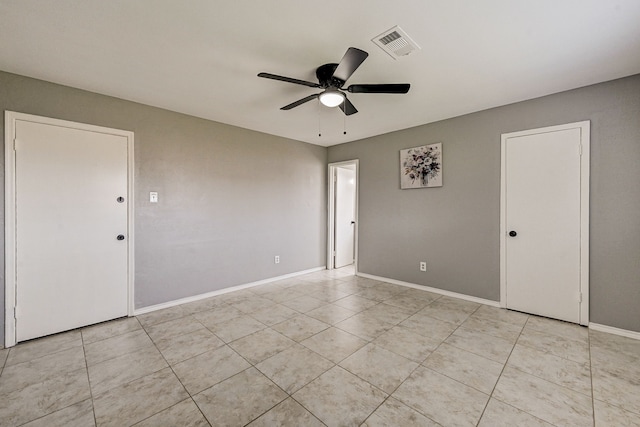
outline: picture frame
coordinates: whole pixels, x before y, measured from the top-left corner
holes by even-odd
[[[442,142],[400,150],[400,179],[401,189],[427,188],[443,186],[442,173]]]

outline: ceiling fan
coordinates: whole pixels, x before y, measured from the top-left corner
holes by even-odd
[[[404,94],[408,92],[410,87],[409,83],[395,84],[354,84],[344,88],[345,83],[368,56],[367,52],[350,46],[338,64],[332,63],[326,64],[317,68],[316,73],[318,83],[311,82],[263,72],[259,73],[258,77],[266,78],[322,89],[321,93],[310,95],[281,108],[281,110],[289,110],[314,99],[318,98],[322,104],[328,107],[339,106],[346,116],[357,113],[355,106],[347,99],[345,91],[351,93],[373,93]]]

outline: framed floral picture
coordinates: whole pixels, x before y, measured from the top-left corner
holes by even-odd
[[[443,185],[442,180],[442,142],[428,145],[406,149],[400,151],[400,177],[401,189],[406,189],[432,187],[440,187]]]

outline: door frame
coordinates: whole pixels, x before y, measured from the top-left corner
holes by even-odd
[[[337,162],[328,164],[328,173],[327,177],[328,187],[328,201],[327,205],[328,209],[327,228],[327,249],[326,268],[329,270],[335,269],[335,187],[335,172],[338,167],[350,165],[355,165],[355,171],[356,183],[355,190],[355,207],[354,252],[355,250],[354,260],[355,272],[358,273],[358,235],[359,223],[358,219],[359,211],[359,159]]]
[[[5,219],[5,347],[13,347],[16,343],[16,324],[15,320],[16,300],[16,219],[16,193],[15,140],[16,122],[25,121],[86,131],[102,133],[124,137],[127,141],[127,189],[128,193],[127,220],[127,291],[127,316],[133,316],[134,312],[134,185],[134,132],[56,119],[5,110],[5,207],[4,211]]]
[[[580,238],[580,293],[578,297],[580,302],[580,325],[589,325],[589,216],[590,172],[590,121],[585,121],[501,134],[501,176],[500,199],[500,306],[506,309],[507,299],[506,263],[507,228],[506,220],[506,188],[507,184],[506,169],[506,143],[509,138],[580,128]]]

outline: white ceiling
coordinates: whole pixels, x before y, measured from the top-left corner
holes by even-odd
[[[0,0],[0,69],[263,132],[326,146],[346,142],[633,74],[640,73],[640,0],[326,0],[322,1],[294,0]],[[285,112],[278,108],[319,90],[256,77],[262,71],[315,82],[315,69],[324,63],[337,62],[351,45],[371,54],[347,83],[412,83],[408,95],[350,94],[349,98],[360,112],[345,119],[339,109],[320,108],[315,101]],[[398,24],[423,48],[399,60],[394,60],[372,43],[371,38]]]

